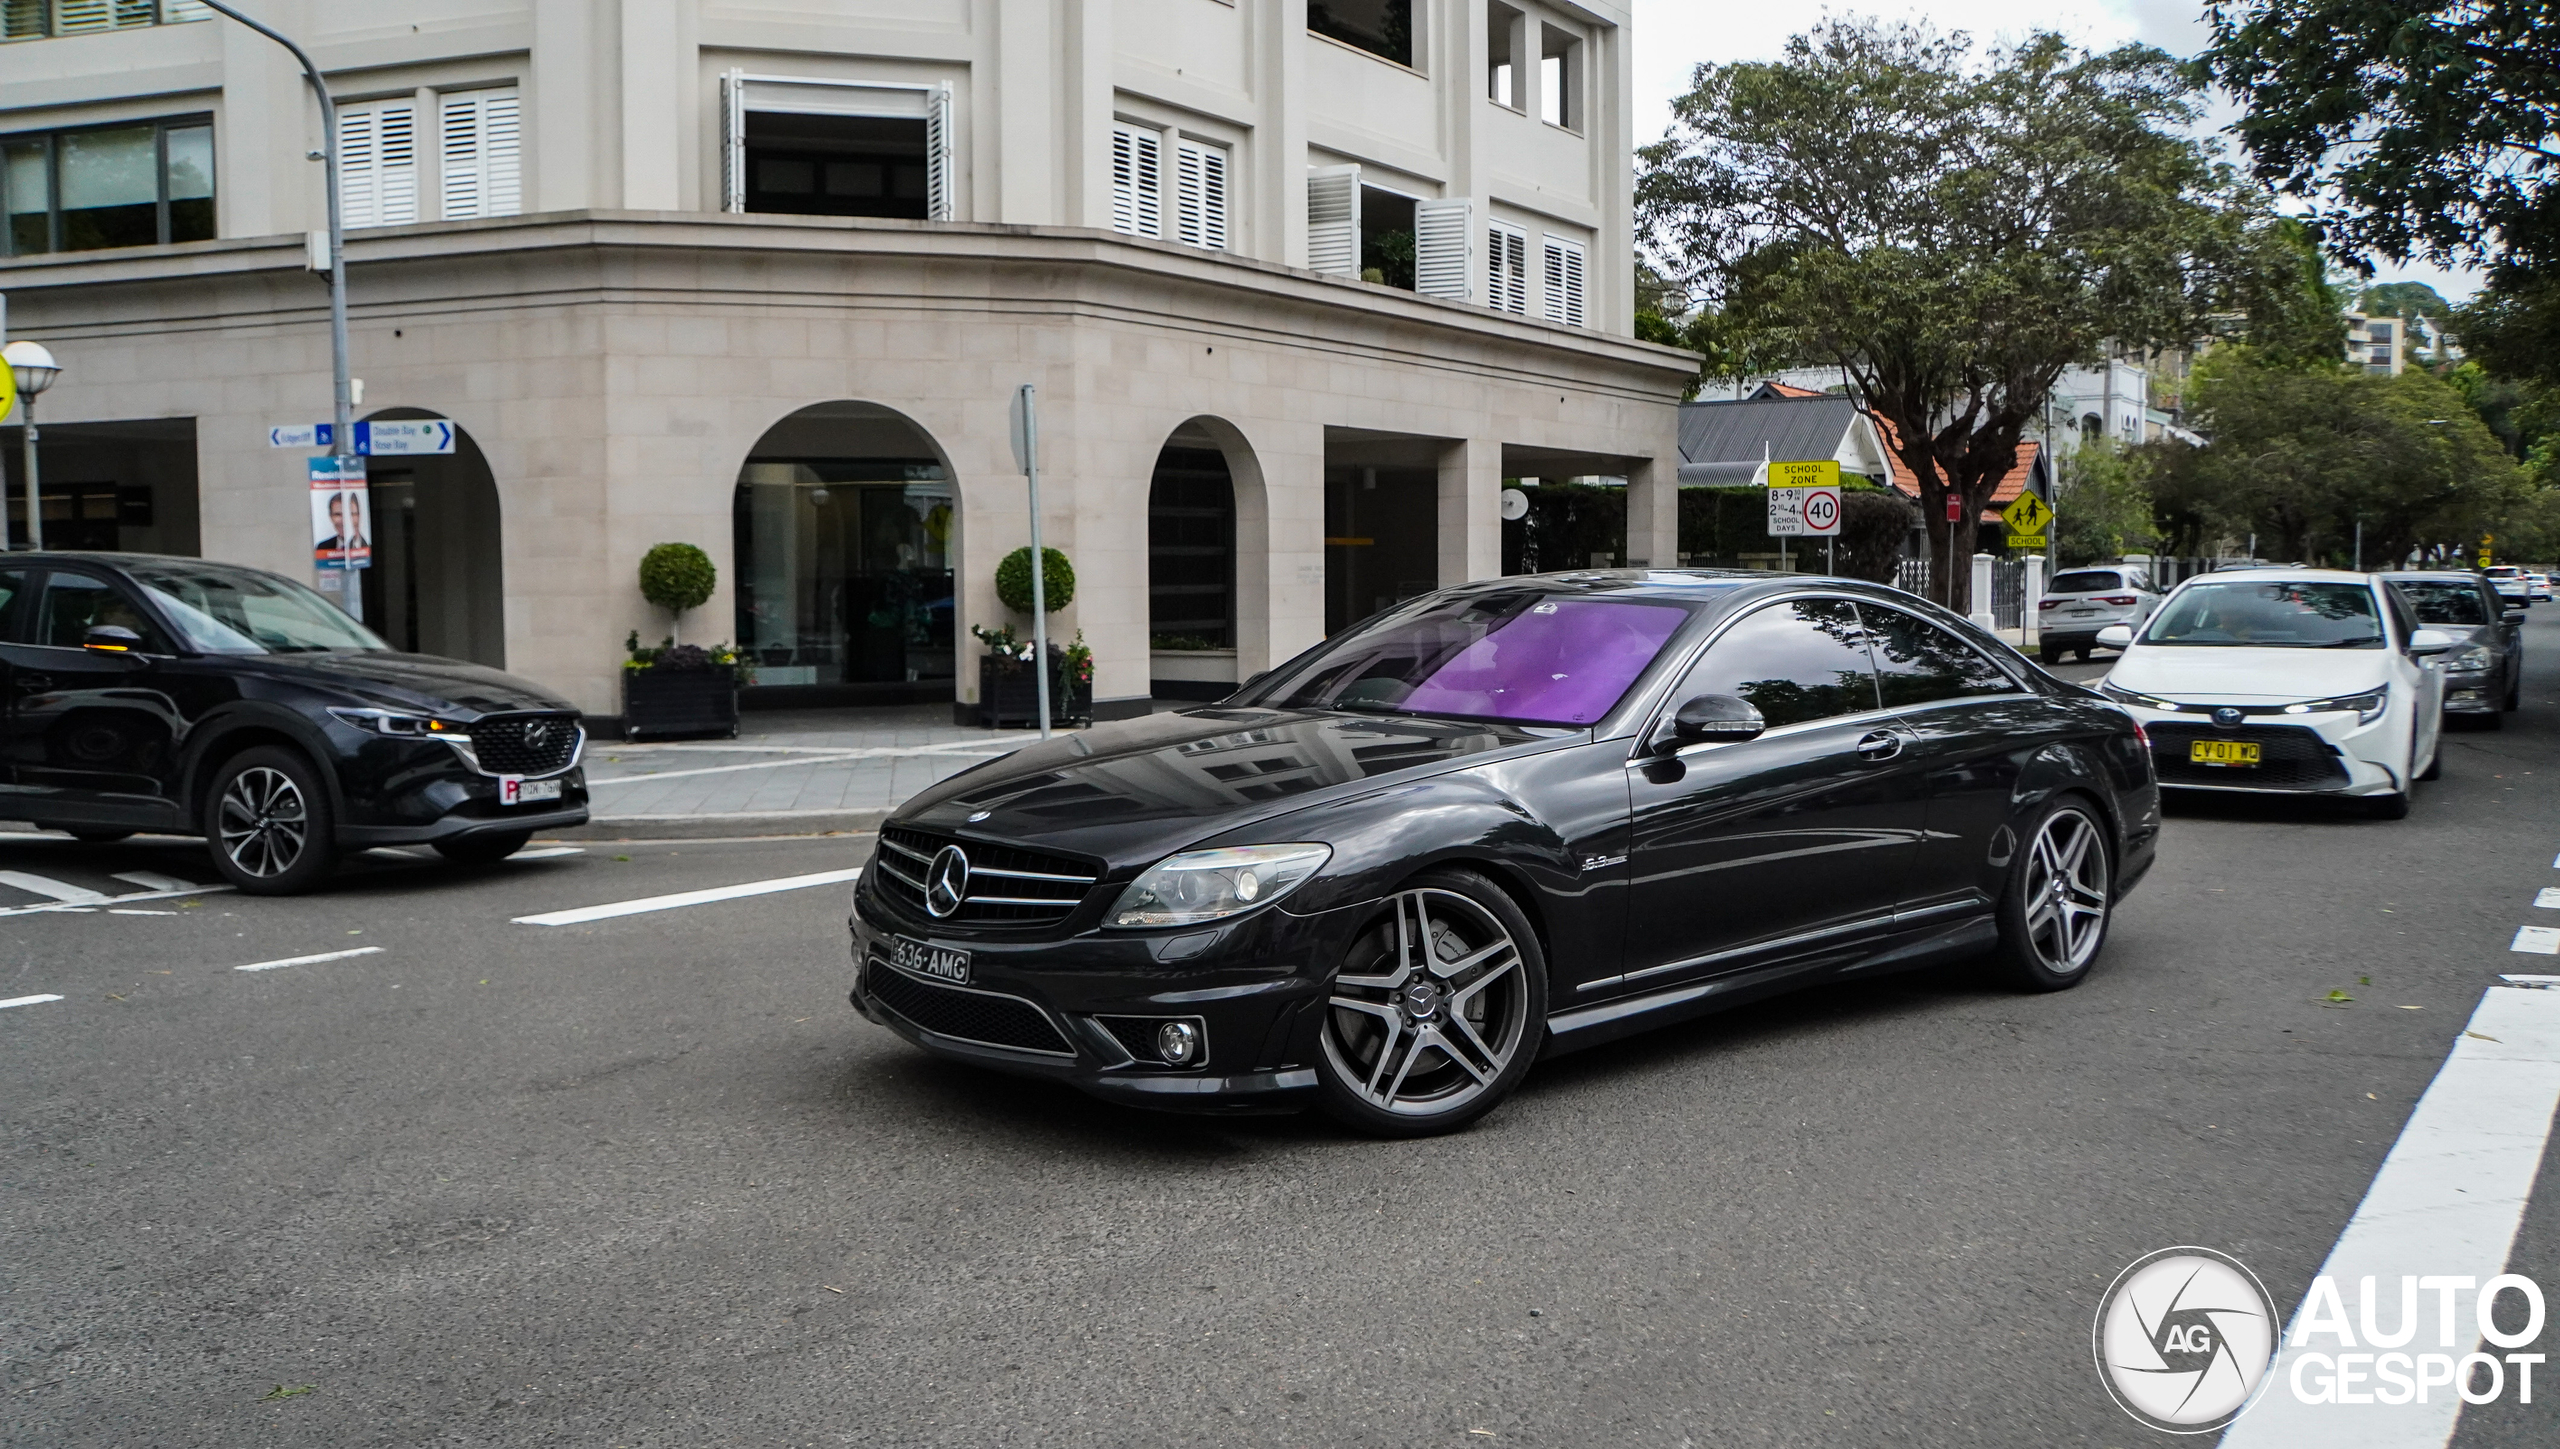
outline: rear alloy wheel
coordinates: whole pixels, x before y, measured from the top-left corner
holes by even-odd
[[[482,865],[493,864],[514,854],[530,840],[532,831],[524,830],[496,833],[482,833],[433,843],[433,848],[448,861],[464,865]]]
[[[1355,1129],[1381,1136],[1419,1136],[1456,1130],[1490,1110],[1524,1078],[1544,1039],[1547,970],[1538,943],[1516,904],[1490,882],[1468,872],[1435,871],[1419,877],[1389,898],[1354,942],[1332,983],[1322,1022],[1318,1074],[1322,1105],[1329,1115]]]
[[[215,866],[236,888],[248,894],[285,895],[309,890],[330,873],[337,861],[333,814],[325,788],[315,768],[299,753],[279,747],[260,747],[245,752],[223,765],[211,785],[204,831]]]
[[[2028,836],[2026,848],[2012,861],[2009,885],[2001,905],[1999,959],[2005,974],[2013,983],[2036,992],[2067,989],[2084,979],[2103,944],[2112,906],[2112,864],[2105,830],[2094,812],[2080,801],[2066,800],[2049,811]]]

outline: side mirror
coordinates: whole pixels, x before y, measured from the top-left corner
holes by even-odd
[[[1671,719],[1668,743],[1674,748],[1692,744],[1741,742],[1760,736],[1767,728],[1764,717],[1752,704],[1735,696],[1702,693],[1682,703]]]
[[[2520,624],[2526,621],[2529,616],[2525,610],[2517,609],[2508,609],[2501,612],[2501,623],[2511,625]]]
[[[2115,624],[2101,628],[2095,637],[2095,642],[2098,646],[2122,650],[2130,647],[2133,642],[2133,631],[2129,625]]]
[[[2412,634],[2409,641],[2409,651],[2412,655],[2421,657],[2444,654],[2456,648],[2460,641],[2454,636],[2436,629],[2421,628]]]
[[[144,642],[136,632],[124,625],[92,625],[85,632],[83,642],[85,648],[104,652],[121,653],[140,652]]]

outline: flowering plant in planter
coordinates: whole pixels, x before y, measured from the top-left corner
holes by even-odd
[[[981,714],[991,728],[1013,720],[1037,724],[1037,680],[1032,676],[1035,642],[1019,638],[1010,626],[990,628],[979,624],[970,630],[988,651],[981,656]],[[1066,648],[1053,644],[1048,648],[1052,723],[1089,723],[1091,715],[1092,654],[1080,631]]]
[[[635,630],[626,640],[627,657],[622,671],[624,732],[626,737],[717,734],[736,736],[738,725],[738,688],[753,679],[752,666],[733,648],[725,644],[706,646],[677,644],[671,639],[657,647],[641,646]]]

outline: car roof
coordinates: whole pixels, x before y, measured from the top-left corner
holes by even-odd
[[[2227,581],[2242,573],[2248,574],[2252,582],[2283,581],[2354,583],[2370,585],[2382,576],[2367,573],[2289,565],[2268,565],[2216,571],[2191,577],[2180,585],[2205,582]]]
[[[2386,582],[2415,581],[2477,583],[2481,581],[2480,576],[2469,571],[2455,570],[2410,570],[2395,572],[2384,576]]]

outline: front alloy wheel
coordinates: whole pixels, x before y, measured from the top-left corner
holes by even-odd
[[[206,833],[216,868],[243,892],[254,894],[288,894],[308,889],[334,866],[336,853],[330,806],[314,769],[296,753],[269,747],[251,750],[229,762],[217,776],[211,792]]]
[[[1472,874],[1435,872],[1396,892],[1354,943],[1326,1001],[1321,1036],[1323,1098],[1328,1111],[1348,1125],[1380,1135],[1411,1136],[1454,1130],[1492,1108],[1524,1076],[1544,1035],[1545,969],[1534,935],[1510,898]]]
[[[2001,909],[2002,953],[2011,979],[2033,990],[2058,990],[2077,984],[2086,974],[2103,944],[2112,900],[2111,859],[2100,822],[2079,803],[2063,803],[2038,823],[2012,869],[2011,887]]]

